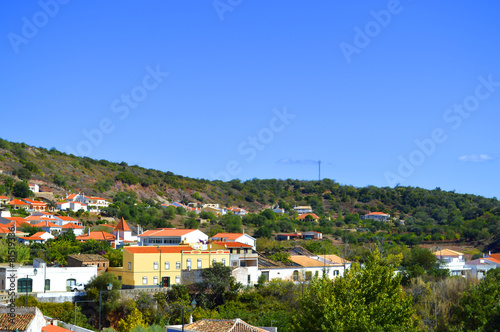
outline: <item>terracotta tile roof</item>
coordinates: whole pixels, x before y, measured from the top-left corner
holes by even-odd
[[[6,219],[11,220],[13,221],[9,223],[4,225],[4,226],[9,227],[13,227],[15,223],[16,227],[30,226],[33,226],[24,220],[26,219],[19,217],[3,217]]]
[[[74,254],[72,255],[68,255],[68,257],[70,257],[76,260],[85,262],[90,261],[109,261],[108,259],[100,255],[96,254]]]
[[[72,221],[77,221],[77,220],[71,217],[65,216],[56,216],[56,218],[61,220],[64,221],[69,221],[74,222]]]
[[[46,206],[46,203],[41,201],[37,201],[25,198],[24,201],[30,204],[30,205],[45,206]]]
[[[16,330],[21,331],[25,331],[31,323],[35,316],[34,314],[17,314],[11,318],[9,314],[3,313],[0,316],[0,331],[12,331]]]
[[[483,259],[488,260],[494,263],[499,264],[500,264],[500,260],[495,258],[491,258],[492,257],[488,258],[485,258]]]
[[[9,204],[12,205],[30,205],[22,201],[17,199],[14,199],[10,201]]]
[[[0,225],[0,234],[8,234],[12,233],[12,231],[8,229],[10,228],[5,225]],[[18,230],[16,230],[16,234],[20,233],[24,234],[26,234]]]
[[[123,248],[133,254],[153,253],[157,253],[158,254],[161,250],[161,253],[181,253],[181,251],[190,251],[194,249],[189,246],[160,246],[160,250],[155,246],[140,246],[132,247],[128,246]]]
[[[124,231],[131,231],[131,230],[125,221],[123,217],[122,218],[118,224],[116,225],[115,230]]]
[[[104,198],[98,197],[87,197],[88,199],[97,200],[106,200]]]
[[[83,234],[76,237],[77,242],[78,241],[86,241],[92,239],[99,241],[111,241],[116,239],[116,237],[112,234],[106,232],[100,231],[92,231],[94,232],[90,232],[90,235],[87,234]]]
[[[322,267],[326,265],[327,266],[332,266],[333,264],[324,263],[312,258],[305,256],[301,256],[303,255],[295,256],[293,255],[289,257],[291,261],[301,266],[306,267]]]
[[[301,220],[306,218],[307,216],[311,216],[312,218],[316,220],[316,219],[320,219],[320,217],[313,213],[306,213],[302,214],[297,218]]]
[[[328,254],[330,255],[317,255],[331,261],[335,264],[338,264],[351,263],[351,262],[342,258],[338,256],[333,254]]]
[[[213,243],[224,246],[227,248],[254,248],[250,245],[237,242],[228,242],[218,241],[214,241]]]
[[[60,228],[62,227],[60,226],[55,224],[47,220],[43,221],[32,226],[36,227],[40,227],[39,228],[43,227]],[[51,219],[54,220],[56,219]]]
[[[452,257],[458,257],[464,254],[462,253],[448,249],[442,249],[442,250],[434,252],[433,254],[437,256]]]
[[[44,332],[71,332],[71,330],[66,329],[62,327],[53,325],[48,325],[46,326],[41,328],[41,331]]]
[[[203,319],[195,322],[191,324],[185,326],[185,329],[194,331],[203,332],[266,332],[268,331],[251,325],[238,318],[236,319]]]
[[[68,195],[67,198],[68,199],[73,199],[78,195],[76,194],[70,194],[72,195]]]
[[[382,212],[372,212],[365,215],[383,215],[388,216],[390,215]]]
[[[62,226],[62,229],[83,229],[83,226],[80,226],[70,222],[71,223],[68,223]]]
[[[8,200],[9,198],[5,196],[0,196],[0,199],[4,200]]]
[[[244,235],[243,233],[218,233],[211,238],[219,238],[224,239],[235,240]]]
[[[488,256],[491,258],[498,259],[500,260],[500,254],[489,254]]]
[[[167,228],[163,229],[149,230],[138,236],[141,237],[156,236],[163,237],[180,236],[188,234],[192,232],[196,231],[196,229],[180,229],[170,228]]]

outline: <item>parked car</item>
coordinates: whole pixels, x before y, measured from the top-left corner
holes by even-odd
[[[70,286],[70,290],[73,291],[83,291],[85,290],[85,286],[84,285],[80,283],[81,284],[77,284]]]

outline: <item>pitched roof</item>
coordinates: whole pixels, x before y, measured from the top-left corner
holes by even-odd
[[[462,253],[448,249],[443,249],[438,251],[437,251],[433,253],[434,255],[438,256],[453,257],[457,257],[463,255],[463,253]]]
[[[76,237],[76,240],[81,241],[86,241],[92,239],[99,241],[109,241],[117,239],[114,235],[106,232],[100,231],[92,231],[89,236],[88,234],[83,234]]]
[[[218,233],[211,238],[220,238],[224,239],[235,240],[244,235],[243,233]]]
[[[0,196],[0,199],[4,200],[8,200],[9,198],[5,196]]]
[[[96,254],[75,254],[71,255],[68,255],[68,257],[70,257],[76,260],[81,261],[109,261],[108,259],[100,255]]]
[[[35,316],[34,314],[16,314],[15,317],[11,317],[10,314],[4,313],[0,313],[0,330],[5,331],[12,331],[16,330],[21,331],[25,331],[31,323]]]
[[[306,267],[318,267],[327,266],[331,266],[334,264],[325,263],[309,257],[300,255],[293,255],[289,257],[291,261],[301,266]]]
[[[60,228],[62,227],[60,226],[48,221],[49,220],[45,220],[32,226],[36,227],[40,227],[39,228],[43,227]]]
[[[254,248],[250,245],[237,242],[230,242],[218,241],[214,241],[213,243],[224,246],[227,248]]]
[[[80,226],[70,222],[71,223],[68,223],[62,226],[62,229],[83,229],[83,226]]]
[[[304,219],[306,219],[307,216],[311,216],[312,218],[316,220],[316,219],[320,219],[320,217],[313,213],[304,213],[302,214],[297,218],[301,220]]]
[[[64,221],[69,221],[74,222],[72,221],[77,221],[77,220],[71,217],[65,216],[56,216],[57,219]]]
[[[500,260],[500,254],[489,254],[488,256],[491,258],[498,259]]]
[[[14,199],[10,201],[9,204],[12,205],[30,205],[22,201],[17,199]]]
[[[45,239],[40,236],[43,235],[47,233],[48,232],[38,232],[29,237],[19,237],[22,239],[26,240],[41,241],[45,241]]]
[[[488,258],[484,258],[485,260],[489,260],[491,262],[498,264],[500,264],[500,260],[495,258],[490,257]]]
[[[234,319],[203,319],[195,322],[191,324],[185,326],[185,329],[200,332],[266,332],[268,331],[251,325],[238,318]]]
[[[388,216],[390,215],[382,212],[372,212],[365,215],[383,215]]]
[[[19,217],[3,217],[6,219],[11,220],[13,221],[9,223],[4,225],[4,226],[9,227],[13,227],[15,223],[16,227],[30,226],[33,226],[24,220],[26,219]]]
[[[132,247],[128,246],[123,248],[133,254],[156,253],[158,254],[161,250],[161,253],[181,253],[181,251],[190,251],[194,249],[189,246],[162,246],[158,247],[160,248],[159,250],[157,246],[136,246]]]
[[[332,254],[328,254],[330,255],[318,255],[321,257],[326,258],[326,259],[331,261],[335,264],[338,264],[351,263],[351,262],[347,260],[342,258],[339,256]]]
[[[122,231],[131,231],[131,230],[125,221],[123,217],[122,217],[119,223],[116,225],[115,230]]]
[[[188,234],[192,232],[197,231],[197,229],[182,229],[169,228],[165,228],[161,229],[149,230],[138,236],[140,237],[157,236],[161,237],[165,237],[180,236]]]
[[[71,330],[66,329],[62,327],[53,325],[48,325],[41,328],[41,330],[43,332],[70,332]]]

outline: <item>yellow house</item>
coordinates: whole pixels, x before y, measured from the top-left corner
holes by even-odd
[[[108,271],[118,276],[122,282],[123,288],[138,288],[169,287],[174,284],[181,284],[182,270],[202,269],[211,267],[214,262],[222,263],[228,267],[230,263],[230,251],[222,246],[212,244],[212,249],[194,249],[190,246],[185,245],[173,246],[147,246],[123,247],[123,267],[116,268],[109,268]]]

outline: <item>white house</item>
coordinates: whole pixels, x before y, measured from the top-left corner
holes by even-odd
[[[80,210],[87,211],[87,205],[83,203],[76,201],[71,201],[69,210],[76,212]]]
[[[320,261],[314,258],[300,255],[293,255],[289,257],[295,265],[293,266],[274,266],[267,264],[262,264],[259,259],[259,269],[260,275],[264,275],[267,281],[278,279],[296,282],[309,281],[315,276],[322,277],[327,276],[331,279],[342,276],[347,268],[344,264],[331,263],[328,261]]]
[[[66,202],[57,202],[56,205],[56,209],[60,211],[66,211],[70,210],[71,206],[71,203],[68,201],[64,201]]]
[[[44,243],[49,239],[54,239],[54,236],[47,232],[38,232],[28,237],[18,237],[17,242],[23,244],[27,245],[33,243]]]
[[[196,229],[184,229],[166,228],[161,229],[149,230],[138,236],[140,245],[143,246],[160,245],[169,245],[190,244],[194,244],[202,242],[206,243],[208,240],[208,235]]]
[[[15,286],[15,294],[22,294],[28,292],[44,292],[44,286],[46,291],[66,292],[70,290],[70,286],[77,284],[87,284],[93,276],[97,276],[97,265],[92,265],[81,267],[54,267],[46,266],[46,263],[41,259],[35,258],[32,265],[9,267],[11,266],[0,266],[0,289],[7,290],[10,288],[11,282],[8,278],[12,275],[16,275]]]
[[[54,232],[58,234],[60,234],[62,230],[62,226],[60,226],[54,223],[47,220],[43,221],[41,221],[41,222],[34,225],[34,226],[42,229],[46,232],[51,234]]]
[[[362,219],[370,219],[380,221],[389,221],[390,217],[390,215],[382,212],[371,212],[367,214],[363,216],[362,215]]]
[[[450,271],[450,275],[454,276],[459,275],[465,276],[468,271],[471,269],[465,266],[465,261],[463,257],[463,253],[462,253],[448,249],[444,249],[432,253],[438,258],[436,259],[441,260],[442,264],[440,268],[443,269],[447,269]]]
[[[251,246],[253,250],[256,250],[256,239],[249,235],[245,233],[218,233],[212,237],[213,242],[214,241],[231,242],[237,242],[249,245]]]
[[[299,214],[310,213],[314,212],[313,211],[311,206],[296,206],[298,207],[294,207],[294,211],[298,213]]]
[[[137,236],[132,235],[132,232],[130,228],[123,218],[122,218],[118,224],[116,226],[113,231],[113,235],[115,235],[117,239],[118,239],[124,242],[132,242],[137,241]],[[117,243],[120,244],[122,243]]]
[[[29,186],[30,190],[34,193],[36,193],[40,192],[39,187],[39,185],[35,184],[29,184]]]
[[[79,236],[83,234],[84,230],[83,226],[78,225],[70,222],[71,223],[67,223],[60,227],[62,227],[61,233],[65,233],[69,231],[70,230],[72,230],[75,236]]]

